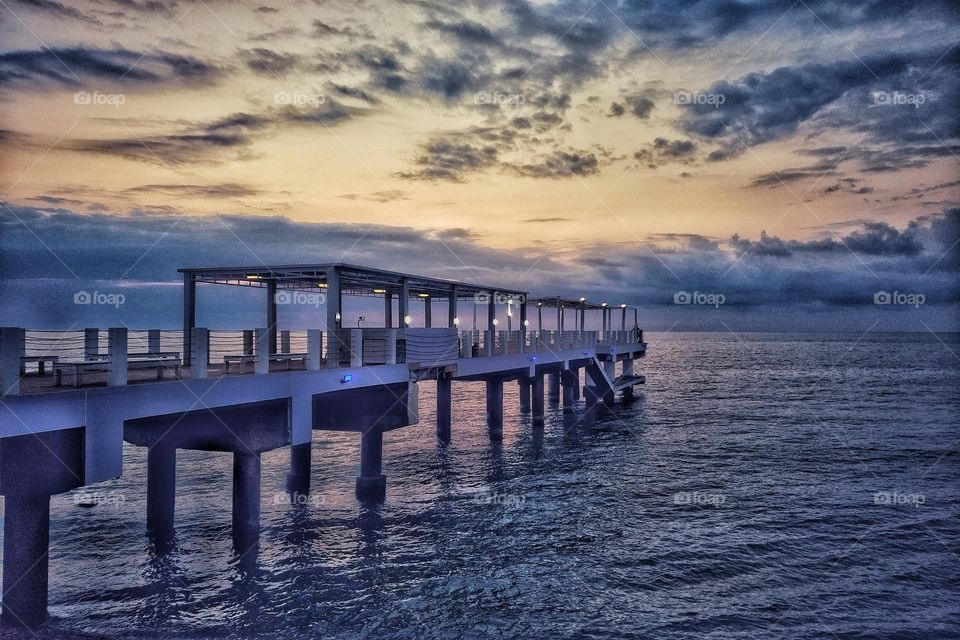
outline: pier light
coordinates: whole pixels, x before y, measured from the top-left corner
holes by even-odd
[[[538,307],[542,307],[542,302],[538,301],[537,304]]]
[[[317,284],[318,287],[324,289],[328,288],[328,283],[322,282]]]
[[[459,317],[454,317],[453,322],[453,323],[455,326],[459,326],[460,322],[460,321]]]
[[[341,377],[340,382],[344,384],[351,382],[353,379],[353,374],[345,374],[345,375]]]
[[[409,326],[411,324],[412,320],[411,316],[410,315],[406,315],[405,317],[404,315],[404,321],[405,325]]]
[[[493,325],[496,326],[498,325],[498,321],[495,317],[492,322]]]
[[[586,298],[584,297],[580,297],[579,300],[579,302],[583,303],[586,302]]]
[[[620,306],[622,309],[626,309],[627,308],[627,304],[622,304]]]
[[[508,305],[507,311],[507,315],[508,317],[512,317],[513,316],[513,312],[511,308]]]
[[[383,294],[387,293],[386,289],[378,288],[377,289],[373,289],[373,293],[378,294]]]
[[[428,293],[420,293],[419,295],[418,293],[418,297],[423,298],[428,298],[430,297]]]
[[[262,279],[262,276],[253,274],[255,275],[248,275],[247,274],[246,279],[251,280],[257,280]]]
[[[337,323],[341,322],[342,317],[340,312],[337,312],[335,315],[335,320]]]
[[[524,319],[523,324],[524,328],[525,327],[529,326],[529,321],[528,319]]]

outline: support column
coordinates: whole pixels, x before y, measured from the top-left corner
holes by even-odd
[[[543,426],[545,415],[544,392],[544,374],[538,373],[532,378],[532,408],[531,412],[532,416],[532,421],[534,426]]]
[[[616,362],[614,359],[615,356],[611,355],[611,360],[603,362],[604,373],[612,385],[616,378]],[[615,399],[615,392],[607,392],[604,397],[604,401],[607,405],[611,405]]]
[[[242,337],[243,344],[242,351],[244,355],[254,355],[254,334],[253,330],[243,330]]]
[[[448,328],[453,328],[458,326],[458,317],[457,313],[459,289],[455,284],[451,290],[450,297],[448,303]]]
[[[267,280],[266,319],[266,326],[268,333],[268,339],[269,343],[268,348],[271,355],[277,353],[277,302],[276,298],[277,292],[277,282],[273,279]]]
[[[432,328],[432,297],[427,297],[423,298],[424,306],[424,324],[425,328]]]
[[[379,501],[385,499],[386,479],[382,472],[382,432],[379,425],[375,425],[361,435],[360,468],[360,474],[356,479],[356,494],[359,499],[364,500]]]
[[[291,353],[291,332],[288,330],[281,330],[280,333],[280,353]]]
[[[286,488],[291,497],[308,496],[310,489],[312,451],[312,442],[307,442],[300,444],[292,445],[290,449],[290,468],[286,480]]]
[[[575,391],[578,381],[573,370],[566,370],[561,373],[562,395],[562,402],[564,410],[571,411],[576,402]]]
[[[487,330],[495,330],[496,308],[496,303],[497,291],[491,292],[488,304],[488,317]]]
[[[5,625],[30,628],[39,627],[47,618],[49,560],[48,562],[50,498],[47,493],[4,495],[3,593],[2,598],[2,620]]]
[[[452,405],[452,377],[449,373],[443,372],[438,375],[437,384],[437,435],[438,441],[444,444],[449,443],[451,439]]]
[[[519,408],[520,412],[525,413],[530,412],[531,406],[531,380],[522,373],[518,381],[519,395]]]
[[[327,368],[338,368],[340,364],[340,325],[342,320],[341,297],[339,274],[335,268],[330,268],[326,276],[327,283],[326,296],[326,306],[327,316],[326,320],[327,342]]]
[[[108,386],[123,386],[127,384],[128,374],[128,356],[127,352],[128,338],[127,330],[124,326],[119,328],[110,328],[108,331],[108,339],[110,364],[108,366]]]
[[[622,364],[623,376],[630,376],[634,375],[634,359],[629,358],[624,360]],[[622,392],[624,400],[631,400],[634,396],[634,386],[625,387]]]
[[[580,367],[572,367],[571,372],[574,380],[573,393],[573,397],[576,402],[581,398],[582,392],[580,371]]]
[[[553,405],[559,404],[560,399],[560,373],[548,373],[548,402]]]
[[[99,329],[95,328],[86,328],[84,331],[84,359],[89,359],[99,355]]]
[[[401,284],[401,290],[398,297],[399,328],[404,329],[408,326],[406,318],[409,316],[409,284],[406,278],[403,278]]]
[[[384,324],[385,328],[391,328],[394,326],[393,319],[393,297],[391,293],[388,292],[384,294]]]
[[[192,330],[196,323],[196,283],[193,278],[192,273],[186,271],[183,275],[184,280],[183,297],[183,332],[182,336],[183,344],[182,352],[183,366],[191,366],[192,348]]]
[[[156,329],[150,329],[148,332],[148,352],[154,354],[161,352],[161,331]]]
[[[15,327],[0,328],[0,396],[9,395],[18,395],[20,391],[20,369],[21,341],[22,329]]]
[[[254,372],[257,374],[265,374],[269,373],[269,356],[270,356],[268,343],[270,338],[270,333],[269,329],[263,328],[259,328],[255,330],[255,339],[256,343],[255,352]]]
[[[307,370],[320,370],[322,361],[322,331],[315,329],[307,329],[307,346],[308,358],[305,366]]]
[[[490,379],[486,381],[486,411],[489,434],[491,441],[499,441],[503,439],[503,380],[498,378],[496,379]]]
[[[233,515],[232,520],[234,545],[240,550],[245,550],[258,542],[259,533],[261,462],[260,453],[235,451],[233,463]]]
[[[176,488],[176,448],[165,444],[157,444],[149,448],[147,454],[147,531],[158,546],[168,544],[174,536],[174,523]]]

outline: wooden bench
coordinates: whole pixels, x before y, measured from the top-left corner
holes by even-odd
[[[233,354],[223,356],[224,368],[224,373],[230,373],[230,364],[240,363],[240,372],[243,373],[247,363],[256,363],[258,356],[255,354]],[[287,370],[292,370],[292,362],[296,360],[301,361],[305,363],[309,356],[309,353],[279,353],[269,355],[269,362],[287,362]]]
[[[38,367],[38,375],[45,375],[46,370],[45,368],[46,362],[51,362],[51,371],[59,360],[59,356],[51,355],[40,355],[38,356],[21,356],[20,361],[20,367],[21,375],[26,375],[26,370],[25,365],[28,363],[37,363]]]
[[[110,370],[111,361],[105,358],[101,359],[91,359],[80,361],[71,361],[59,362],[54,365],[55,385],[59,387],[62,383],[63,371],[71,369],[74,376],[74,387],[79,387],[83,373],[104,373]],[[180,378],[180,371],[181,363],[177,352],[175,357],[128,357],[127,370],[151,369],[156,368],[158,379],[163,379],[163,370],[173,368],[176,378]]]

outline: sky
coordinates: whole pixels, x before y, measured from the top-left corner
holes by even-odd
[[[658,330],[764,331],[823,330],[960,331],[960,8],[953,2],[882,0],[764,2],[724,0],[434,2],[430,0],[374,2],[175,0],[0,0],[0,321],[17,326],[66,329],[91,325],[176,328],[181,318],[178,267],[345,262],[640,307],[643,327]],[[259,305],[217,290],[204,321],[212,327],[251,326],[263,319]],[[124,304],[74,304],[80,291],[124,294]],[[302,316],[281,314],[280,324],[304,321]]]

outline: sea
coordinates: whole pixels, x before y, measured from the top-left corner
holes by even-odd
[[[646,333],[649,353],[636,367],[647,379],[634,400],[598,413],[550,407],[542,429],[519,411],[516,383],[506,385],[504,441],[491,444],[485,422],[483,387],[478,383],[455,383],[452,442],[442,447],[436,440],[434,384],[420,382],[420,424],[387,433],[383,444],[387,494],[383,504],[361,504],[353,493],[360,452],[357,434],[314,432],[311,492],[292,501],[284,491],[289,449],[263,454],[260,545],[241,555],[231,545],[231,454],[179,451],[177,467],[176,541],[163,554],[152,548],[145,530],[146,451],[126,445],[122,477],[52,498],[50,559],[50,624],[36,632],[2,631],[5,638],[398,638],[648,638],[652,639],[815,638],[960,638],[960,338],[957,334],[759,333]]]

